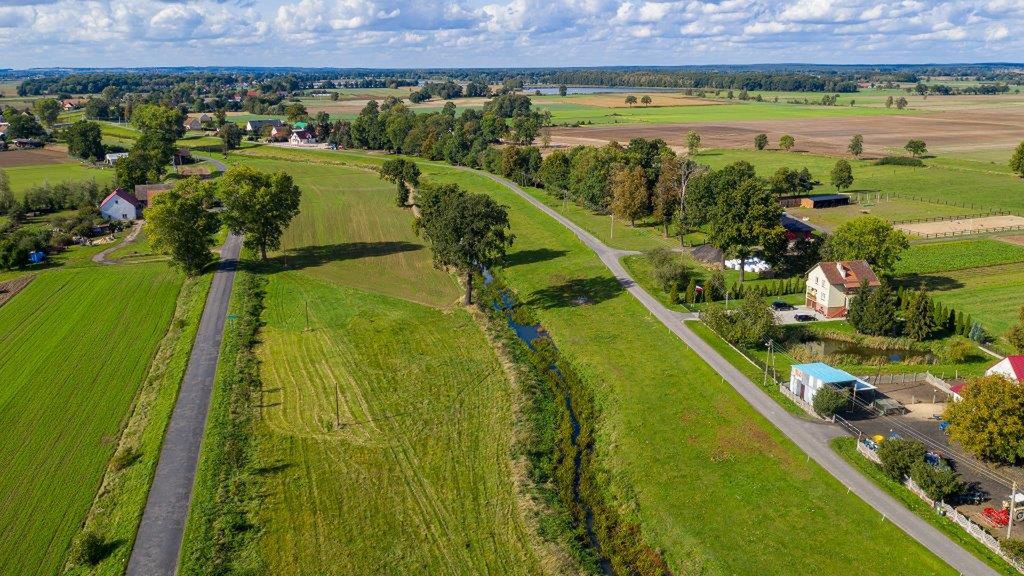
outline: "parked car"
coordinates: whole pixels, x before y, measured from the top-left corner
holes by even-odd
[[[771,308],[775,311],[787,311],[794,310],[795,306],[785,302],[781,301],[772,301]]]
[[[799,322],[805,322],[814,321],[815,317],[811,315],[807,314],[796,314],[793,318]]]

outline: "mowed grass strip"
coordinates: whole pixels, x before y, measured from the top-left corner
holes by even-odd
[[[430,164],[425,170],[432,179],[458,182],[473,191],[485,191],[511,208],[512,227],[518,237],[512,253],[533,254],[504,269],[505,279],[537,313],[561,350],[575,359],[580,370],[595,387],[603,414],[598,441],[599,456],[612,471],[613,485],[628,513],[638,516],[652,545],[663,548],[672,567],[678,573],[725,574],[763,574],[838,573],[856,565],[860,574],[955,574],[946,564],[889,523],[812,461],[755,411],[733,389],[621,288],[597,258],[572,234],[504,188],[483,177]]]
[[[1017,313],[1024,301],[1024,263],[1002,265],[934,273],[915,277],[916,283],[923,284],[933,291],[932,295],[936,300],[972,316],[973,320],[981,323],[991,336],[1003,336],[1018,318]]]
[[[301,270],[308,275],[342,285],[366,289],[432,306],[449,306],[458,299],[459,289],[452,275],[433,268],[429,249],[413,230],[411,209],[396,208],[394,185],[379,179],[377,172],[363,168],[263,159],[244,159],[245,164],[264,170],[284,170],[291,174],[303,192],[300,212],[282,238],[282,251],[274,255],[272,265],[291,270]]]
[[[271,495],[263,507],[261,551],[269,574],[308,574],[323,570],[339,574],[389,573],[394,574],[537,574],[540,570],[519,512],[513,488],[510,451],[513,415],[509,384],[475,321],[461,309],[445,312],[400,299],[339,286],[293,271],[270,276],[260,354],[265,393],[258,443],[266,475],[266,492]],[[305,329],[305,302],[309,303],[309,331]]]
[[[57,571],[90,506],[129,409],[156,349],[168,326],[182,277],[160,265],[125,268],[89,268],[54,271],[39,275],[24,291],[0,309],[0,462],[4,462],[4,472],[0,477],[0,574],[51,574]]]
[[[977,239],[915,244],[902,254],[896,268],[896,274],[923,274],[1024,262],[1024,246],[1017,245],[992,239]]]
[[[88,181],[95,180],[101,187],[110,184],[114,178],[114,169],[91,168],[78,162],[67,162],[69,163],[46,164],[0,168],[8,175],[12,192],[17,199],[23,198],[26,191],[30,188],[48,183],[52,185],[68,181]]]

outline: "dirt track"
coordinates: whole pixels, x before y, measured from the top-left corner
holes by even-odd
[[[776,146],[780,136],[787,133],[795,137],[797,150],[828,154],[845,154],[850,138],[857,133],[864,135],[865,154],[877,156],[902,148],[910,138],[924,139],[931,152],[961,152],[1012,148],[1024,139],[1024,105],[995,108],[977,108],[906,115],[780,120],[666,124],[639,124],[552,129],[552,143],[558,145],[599,145],[611,140],[626,142],[632,137],[660,138],[681,151],[688,130],[693,129],[701,134],[703,147],[752,148],[754,136],[766,132],[771,146]]]
[[[901,224],[896,227],[908,233],[921,235],[930,234],[979,232],[1024,226],[1024,217],[1012,215],[1004,215],[1002,216],[992,216],[977,218],[970,218],[919,223]]]

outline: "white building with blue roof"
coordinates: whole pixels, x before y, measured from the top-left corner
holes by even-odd
[[[818,390],[827,385],[832,386],[838,389],[847,388],[855,391],[858,396],[876,389],[873,385],[842,370],[821,362],[803,364],[796,364],[791,366],[791,374],[789,386],[791,392],[809,404],[813,404],[813,399]]]

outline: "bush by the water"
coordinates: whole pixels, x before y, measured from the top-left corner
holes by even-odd
[[[918,158],[902,156],[886,156],[876,161],[875,165],[894,165],[920,167],[925,165],[922,160]]]

